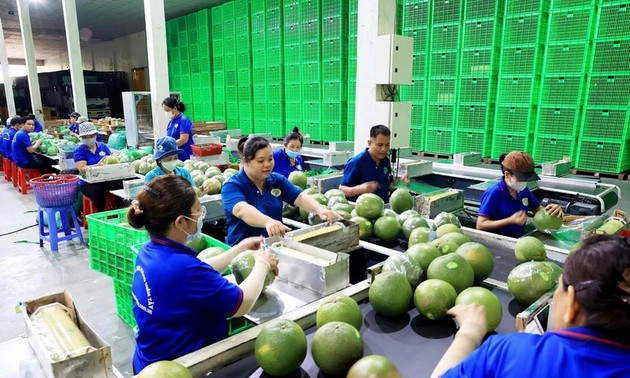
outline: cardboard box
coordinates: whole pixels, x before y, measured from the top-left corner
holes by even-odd
[[[104,378],[115,377],[113,371],[110,346],[100,337],[92,329],[84,320],[75,306],[72,298],[67,291],[63,291],[35,299],[23,302],[20,307],[26,325],[29,344],[33,350],[47,378],[55,378],[59,377],[70,378]],[[71,318],[75,320],[78,327],[93,348],[93,350],[79,356],[69,358],[59,361],[53,361],[49,355],[45,346],[49,340],[43,340],[31,321],[30,316],[40,307],[58,302],[69,309]]]
[[[133,165],[129,163],[120,163],[120,164],[88,166],[86,171],[84,180],[90,183],[104,182],[136,177],[135,171]]]
[[[145,185],[145,179],[132,179],[128,180],[123,180],[123,189],[125,198],[134,199],[138,195],[139,191],[143,189]]]

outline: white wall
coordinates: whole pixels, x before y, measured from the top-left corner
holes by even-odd
[[[124,71],[128,73],[129,80],[131,80],[131,70],[135,68],[148,66],[146,38],[146,32],[142,31],[109,41],[95,43],[82,48],[83,67],[85,70],[106,71]],[[68,69],[68,55],[65,51],[55,58],[47,59],[43,67],[40,67],[39,72],[48,72]]]

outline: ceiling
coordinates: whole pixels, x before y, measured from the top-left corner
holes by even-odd
[[[144,9],[144,0],[75,0],[82,46],[88,46],[93,43],[111,40],[126,35],[145,30]],[[35,50],[36,59],[43,60],[58,56],[62,52],[67,52],[64,23],[61,0],[29,0],[29,6]],[[16,0],[0,0],[0,18],[2,22],[8,58],[13,60],[24,59],[24,55]],[[224,3],[228,0],[163,0],[165,5],[165,14],[167,20]]]

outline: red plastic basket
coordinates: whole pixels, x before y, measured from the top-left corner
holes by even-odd
[[[79,176],[66,174],[56,175],[47,174],[30,180],[30,184],[34,191],[37,203],[41,207],[62,207],[71,205],[77,200]]]
[[[223,150],[223,145],[216,143],[210,143],[208,144],[202,144],[198,145],[194,144],[191,147],[193,155],[198,156],[208,156],[217,155],[221,154]]]

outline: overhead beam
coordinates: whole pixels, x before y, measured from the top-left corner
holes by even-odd
[[[8,58],[8,64],[11,65],[18,65],[25,66],[26,64],[26,60],[24,59],[12,58]],[[44,66],[45,64],[45,60],[41,59],[36,59],[35,62],[36,62],[36,66]]]

